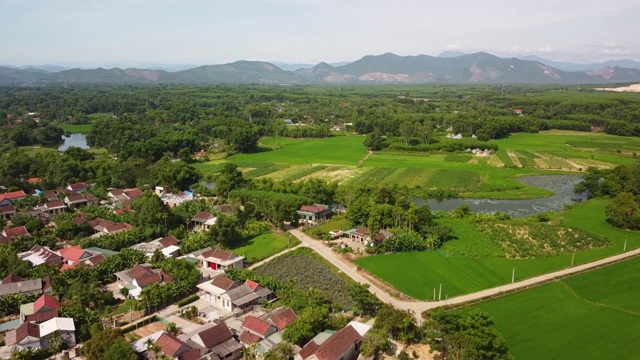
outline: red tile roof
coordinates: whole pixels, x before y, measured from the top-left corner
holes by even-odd
[[[358,227],[354,233],[358,235],[364,236],[368,236],[370,232],[370,231],[368,228],[364,227]]]
[[[201,359],[202,355],[199,350],[195,349],[192,349],[180,355],[176,358],[179,360],[196,360]]]
[[[298,318],[294,311],[289,308],[284,310],[271,317],[271,321],[275,324],[279,331],[284,329]]]
[[[256,288],[260,286],[260,284],[254,281],[250,280],[246,280],[246,284],[254,291],[256,290]]]
[[[21,341],[28,336],[33,336],[31,337],[39,338],[40,337],[39,326],[36,324],[29,322],[25,322],[16,329],[16,342],[20,342]]]
[[[16,207],[12,205],[10,205],[6,206],[0,207],[0,214],[12,213],[16,211]]]
[[[47,202],[45,205],[46,207],[50,209],[53,208],[64,207],[66,206],[63,202],[58,200],[59,201],[55,201]]]
[[[67,195],[67,198],[68,202],[81,202],[86,201],[85,197],[81,194],[70,194],[72,195]]]
[[[12,200],[21,198],[26,197],[26,193],[22,190],[18,190],[20,191],[9,192],[2,194],[0,194],[0,202],[6,199]]]
[[[156,341],[156,345],[160,346],[161,349],[164,354],[172,358],[191,350],[191,347],[185,343],[174,336],[167,333],[163,333]]]
[[[272,325],[267,322],[250,315],[248,315],[244,320],[241,326],[265,337]]]
[[[172,245],[178,245],[179,243],[179,242],[174,236],[170,235],[169,235],[159,240],[159,242],[164,248],[168,247]]]
[[[311,341],[305,345],[301,350],[299,354],[303,360],[310,356],[312,354],[318,349],[318,345],[313,341]]]
[[[124,191],[124,194],[131,199],[137,198],[143,196],[144,194],[145,193],[141,190],[137,188],[132,189],[127,191]]]
[[[124,194],[124,190],[120,189],[113,189],[109,191],[109,195],[110,194],[115,197],[120,195]]]
[[[83,190],[89,186],[86,183],[82,182],[81,182],[79,183],[70,184],[69,187],[72,191],[76,191]]]
[[[137,278],[142,276],[146,274],[150,274],[154,272],[152,270],[152,266],[147,264],[146,265],[138,264],[137,264],[129,271],[129,275],[133,278]]]
[[[19,227],[6,228],[3,230],[4,234],[6,237],[11,239],[16,236],[25,235],[29,234],[29,233],[25,226],[17,226]]]
[[[212,285],[224,290],[228,290],[236,286],[237,284],[232,280],[223,275],[217,275],[211,282]]]
[[[32,322],[41,323],[48,320],[59,316],[57,310],[50,310],[52,311],[47,311],[40,313],[35,313],[30,315],[26,315],[25,318],[25,322]]]
[[[350,325],[335,333],[324,342],[313,354],[320,360],[334,360],[339,359],[351,346],[362,341],[362,336]]]
[[[14,283],[23,281],[23,278],[13,273],[10,273],[3,279],[1,283],[3,284]]]
[[[227,260],[231,258],[234,254],[230,252],[225,251],[218,248],[217,248],[205,252],[201,255],[206,258],[210,257],[223,260]]]
[[[31,177],[33,178],[30,178],[26,181],[30,184],[38,183],[41,182],[41,178],[35,177]]]
[[[318,213],[326,210],[327,208],[321,205],[317,205],[316,204],[312,205],[303,205],[300,209],[300,211],[311,213]]]
[[[11,243],[11,239],[0,234],[0,244],[4,244]]]
[[[244,331],[243,331],[239,338],[239,341],[249,345],[251,344],[261,342],[262,338],[246,330]]]
[[[59,251],[64,261],[78,261],[81,259],[85,252],[79,245],[74,246],[61,249]]]
[[[59,309],[59,305],[58,300],[47,294],[44,294],[34,302],[34,312],[37,313],[44,309],[45,310],[48,308],[52,310],[57,310]]]
[[[232,338],[232,334],[230,330],[225,322],[221,322],[221,323],[215,326],[205,330],[197,334],[200,338],[205,347],[210,349]]]
[[[196,214],[192,219],[192,221],[200,222],[204,222],[210,219],[215,217],[214,215],[207,212],[198,211]]]

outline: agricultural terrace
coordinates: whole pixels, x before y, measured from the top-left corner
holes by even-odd
[[[614,228],[606,222],[604,212],[607,200],[590,200],[560,214],[553,220],[562,226],[550,228],[556,230],[556,237],[533,242],[528,238],[510,238],[509,234],[489,236],[483,225],[474,224],[466,220],[445,220],[444,224],[454,228],[454,240],[447,241],[441,250],[418,252],[377,255],[360,258],[355,262],[360,266],[406,295],[421,300],[433,300],[433,289],[442,286],[442,297],[453,297],[509,283],[514,269],[516,281],[551,272],[571,266],[572,257],[575,265],[589,262],[607,257],[622,252],[626,240],[628,250],[640,247],[640,233],[626,231]],[[567,235],[569,229],[573,230],[571,238],[577,241],[587,241],[587,247],[574,244],[577,248],[554,245],[562,242],[558,230],[562,228],[565,232],[563,236]],[[510,249],[519,248],[520,256],[528,254],[529,258],[507,258]],[[541,230],[535,228],[541,225],[532,219],[531,234]],[[512,226],[523,226],[523,220],[515,223],[503,223]],[[550,246],[550,250],[546,250],[545,243]],[[546,233],[548,237],[554,234]]]
[[[570,359],[635,359],[638,355],[638,335],[640,331],[640,264],[640,258],[635,258],[567,278],[562,280],[476,305],[480,309],[489,313],[495,322],[495,326],[505,338],[511,353],[517,359],[538,359],[547,358]]]
[[[368,155],[364,143],[364,136],[345,135],[319,139],[262,138],[260,144],[262,151],[256,153],[235,155],[224,159],[216,159],[194,165],[204,173],[214,173],[221,170],[225,162],[232,161],[250,178],[265,177],[281,180],[297,181],[312,178],[318,178],[343,184],[362,183],[377,185],[403,185],[417,189],[454,191],[465,197],[508,199],[520,199],[550,196],[550,191],[525,185],[514,180],[518,176],[555,173],[579,173],[590,167],[608,168],[635,161],[635,149],[640,148],[640,139],[596,133],[554,130],[537,133],[515,133],[506,138],[491,141],[500,147],[496,153],[488,157],[469,154],[423,153],[394,152],[385,150]],[[449,138],[442,141],[456,141]]]
[[[321,290],[329,301],[338,306],[344,308],[351,308],[352,300],[346,289],[348,282],[352,281],[349,277],[341,273],[332,265],[311,250],[306,248],[301,248],[278,257],[261,266],[255,270],[255,273],[272,276],[281,282],[294,281],[296,288],[307,291],[310,288],[315,288]]]

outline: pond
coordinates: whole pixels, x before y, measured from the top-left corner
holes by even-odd
[[[485,212],[492,213],[498,211],[510,214],[514,217],[525,217],[548,211],[559,211],[563,210],[564,205],[573,203],[577,198],[580,201],[587,199],[587,193],[575,194],[573,191],[574,186],[582,180],[582,176],[578,175],[541,175],[537,176],[527,176],[516,179],[527,185],[538,187],[552,191],[554,195],[545,198],[524,200],[503,200],[481,199],[470,199],[464,198],[437,200],[433,198],[427,202],[432,211],[449,211],[454,209],[463,204],[467,204],[474,212]],[[416,204],[420,205],[419,200]]]
[[[67,136],[64,135],[62,136],[63,144],[58,147],[58,151],[64,151],[73,146],[78,147],[84,149],[88,149],[89,147],[86,140],[86,134],[74,133]]]

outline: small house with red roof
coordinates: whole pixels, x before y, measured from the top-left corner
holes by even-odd
[[[183,341],[172,335],[165,332],[163,332],[154,343],[160,348],[162,354],[170,359],[179,360],[197,360],[201,358],[201,354],[199,350],[194,348]],[[155,355],[146,353],[146,357],[143,353],[143,357],[150,359],[155,358]]]
[[[24,304],[20,306],[20,319],[21,323],[30,322],[40,323],[58,316],[59,304],[57,299],[47,294],[42,294],[35,302]]]
[[[180,243],[178,239],[171,235],[169,235],[163,238],[158,238],[152,241],[145,243],[141,243],[131,246],[132,249],[138,250],[144,252],[147,256],[150,259],[156,251],[160,251],[167,258],[174,258],[180,255]]]
[[[20,236],[25,236],[29,235],[29,233],[25,226],[16,226],[18,227],[4,228],[3,230],[0,234],[5,237],[9,239],[10,241],[14,239],[15,237]]]
[[[239,284],[223,275],[217,275],[212,281],[199,284],[197,286],[200,290],[203,299],[208,301],[218,308],[223,310],[232,311],[243,309],[256,304],[260,304],[263,301],[271,300],[274,296],[272,291],[253,281],[248,280],[243,284]]]
[[[328,220],[332,217],[333,213],[329,206],[321,204],[315,204],[311,205],[303,205],[296,213],[301,217],[301,221],[304,222],[314,224]]]
[[[66,188],[67,190],[77,194],[79,194],[83,192],[89,188],[89,186],[87,183],[83,182],[78,182],[80,183],[69,184]]]
[[[207,327],[191,337],[189,343],[194,343],[203,348],[210,354],[218,357],[214,357],[211,359],[226,359],[237,360],[242,358],[242,350],[243,346],[233,337],[233,334],[225,322],[220,322],[219,324]]]
[[[351,241],[355,241],[363,243],[367,243],[371,242],[371,239],[369,235],[370,234],[370,230],[368,228],[364,227],[359,227],[355,229],[351,229],[344,232],[344,235],[347,235]]]
[[[42,181],[41,178],[36,177],[32,177],[28,179],[27,182],[32,185],[40,183]]]
[[[278,331],[276,326],[268,322],[255,317],[251,315],[247,315],[242,324],[244,331],[259,337],[260,340],[256,341],[257,342]]]
[[[100,203],[100,199],[96,197],[91,194],[71,194],[64,197],[64,202],[69,208],[76,209],[86,206],[97,205]]]
[[[34,322],[25,322],[16,329],[8,331],[6,335],[6,346],[14,346],[20,349],[25,349],[48,348],[51,344],[51,338],[54,333],[59,333],[62,340],[67,346],[71,347],[76,345],[75,332],[75,326],[72,318],[55,317],[39,324]]]
[[[57,215],[66,211],[67,206],[64,202],[59,200],[51,201],[42,204],[38,204],[38,205],[34,207],[34,210],[42,214],[49,216],[53,216]]]
[[[90,267],[94,267],[105,260],[105,256],[100,252],[83,249],[78,245],[74,246],[61,249],[58,251],[62,257],[63,267],[59,270],[63,271],[72,268],[81,264],[84,264]]]
[[[362,336],[353,326],[349,325],[330,336],[330,337],[319,346],[312,341],[306,345],[293,359],[297,360],[355,360],[358,358],[360,347],[362,340]]]
[[[212,214],[207,212],[200,211],[192,218],[193,230],[196,231],[208,231],[212,226],[216,224],[217,220],[216,216]]]
[[[16,207],[13,205],[8,205],[6,206],[1,206],[0,209],[0,218],[3,218],[8,220],[12,218],[12,217],[16,215]]]
[[[6,206],[11,205],[12,201],[23,199],[28,195],[22,190],[18,190],[20,191],[9,192],[0,194],[0,206]]]
[[[295,321],[298,317],[292,309],[287,307],[287,308],[282,307],[272,311],[264,316],[263,319],[275,325],[278,331],[284,330],[288,326]]]
[[[154,283],[163,285],[173,281],[173,278],[169,275],[161,270],[157,269],[153,269],[152,265],[148,264],[139,264],[130,269],[119,272],[116,273],[117,283],[120,288],[127,288],[129,291],[129,296],[134,298],[139,299],[141,293],[144,288]]]
[[[244,257],[235,254],[218,248],[213,249],[211,248],[207,248],[200,252],[195,256],[198,260],[201,268],[205,268],[220,271],[224,271],[228,269],[243,268],[243,263]]]

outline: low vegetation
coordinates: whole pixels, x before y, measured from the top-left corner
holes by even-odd
[[[342,278],[338,276],[322,261],[315,256],[310,250],[305,249],[301,249],[281,256],[255,270],[255,274],[272,276],[279,281],[285,283],[291,280],[295,282],[295,287],[302,290],[307,290],[313,288],[321,290],[325,295],[329,301],[343,308],[347,308],[351,306],[352,300],[347,291],[347,282]]]

